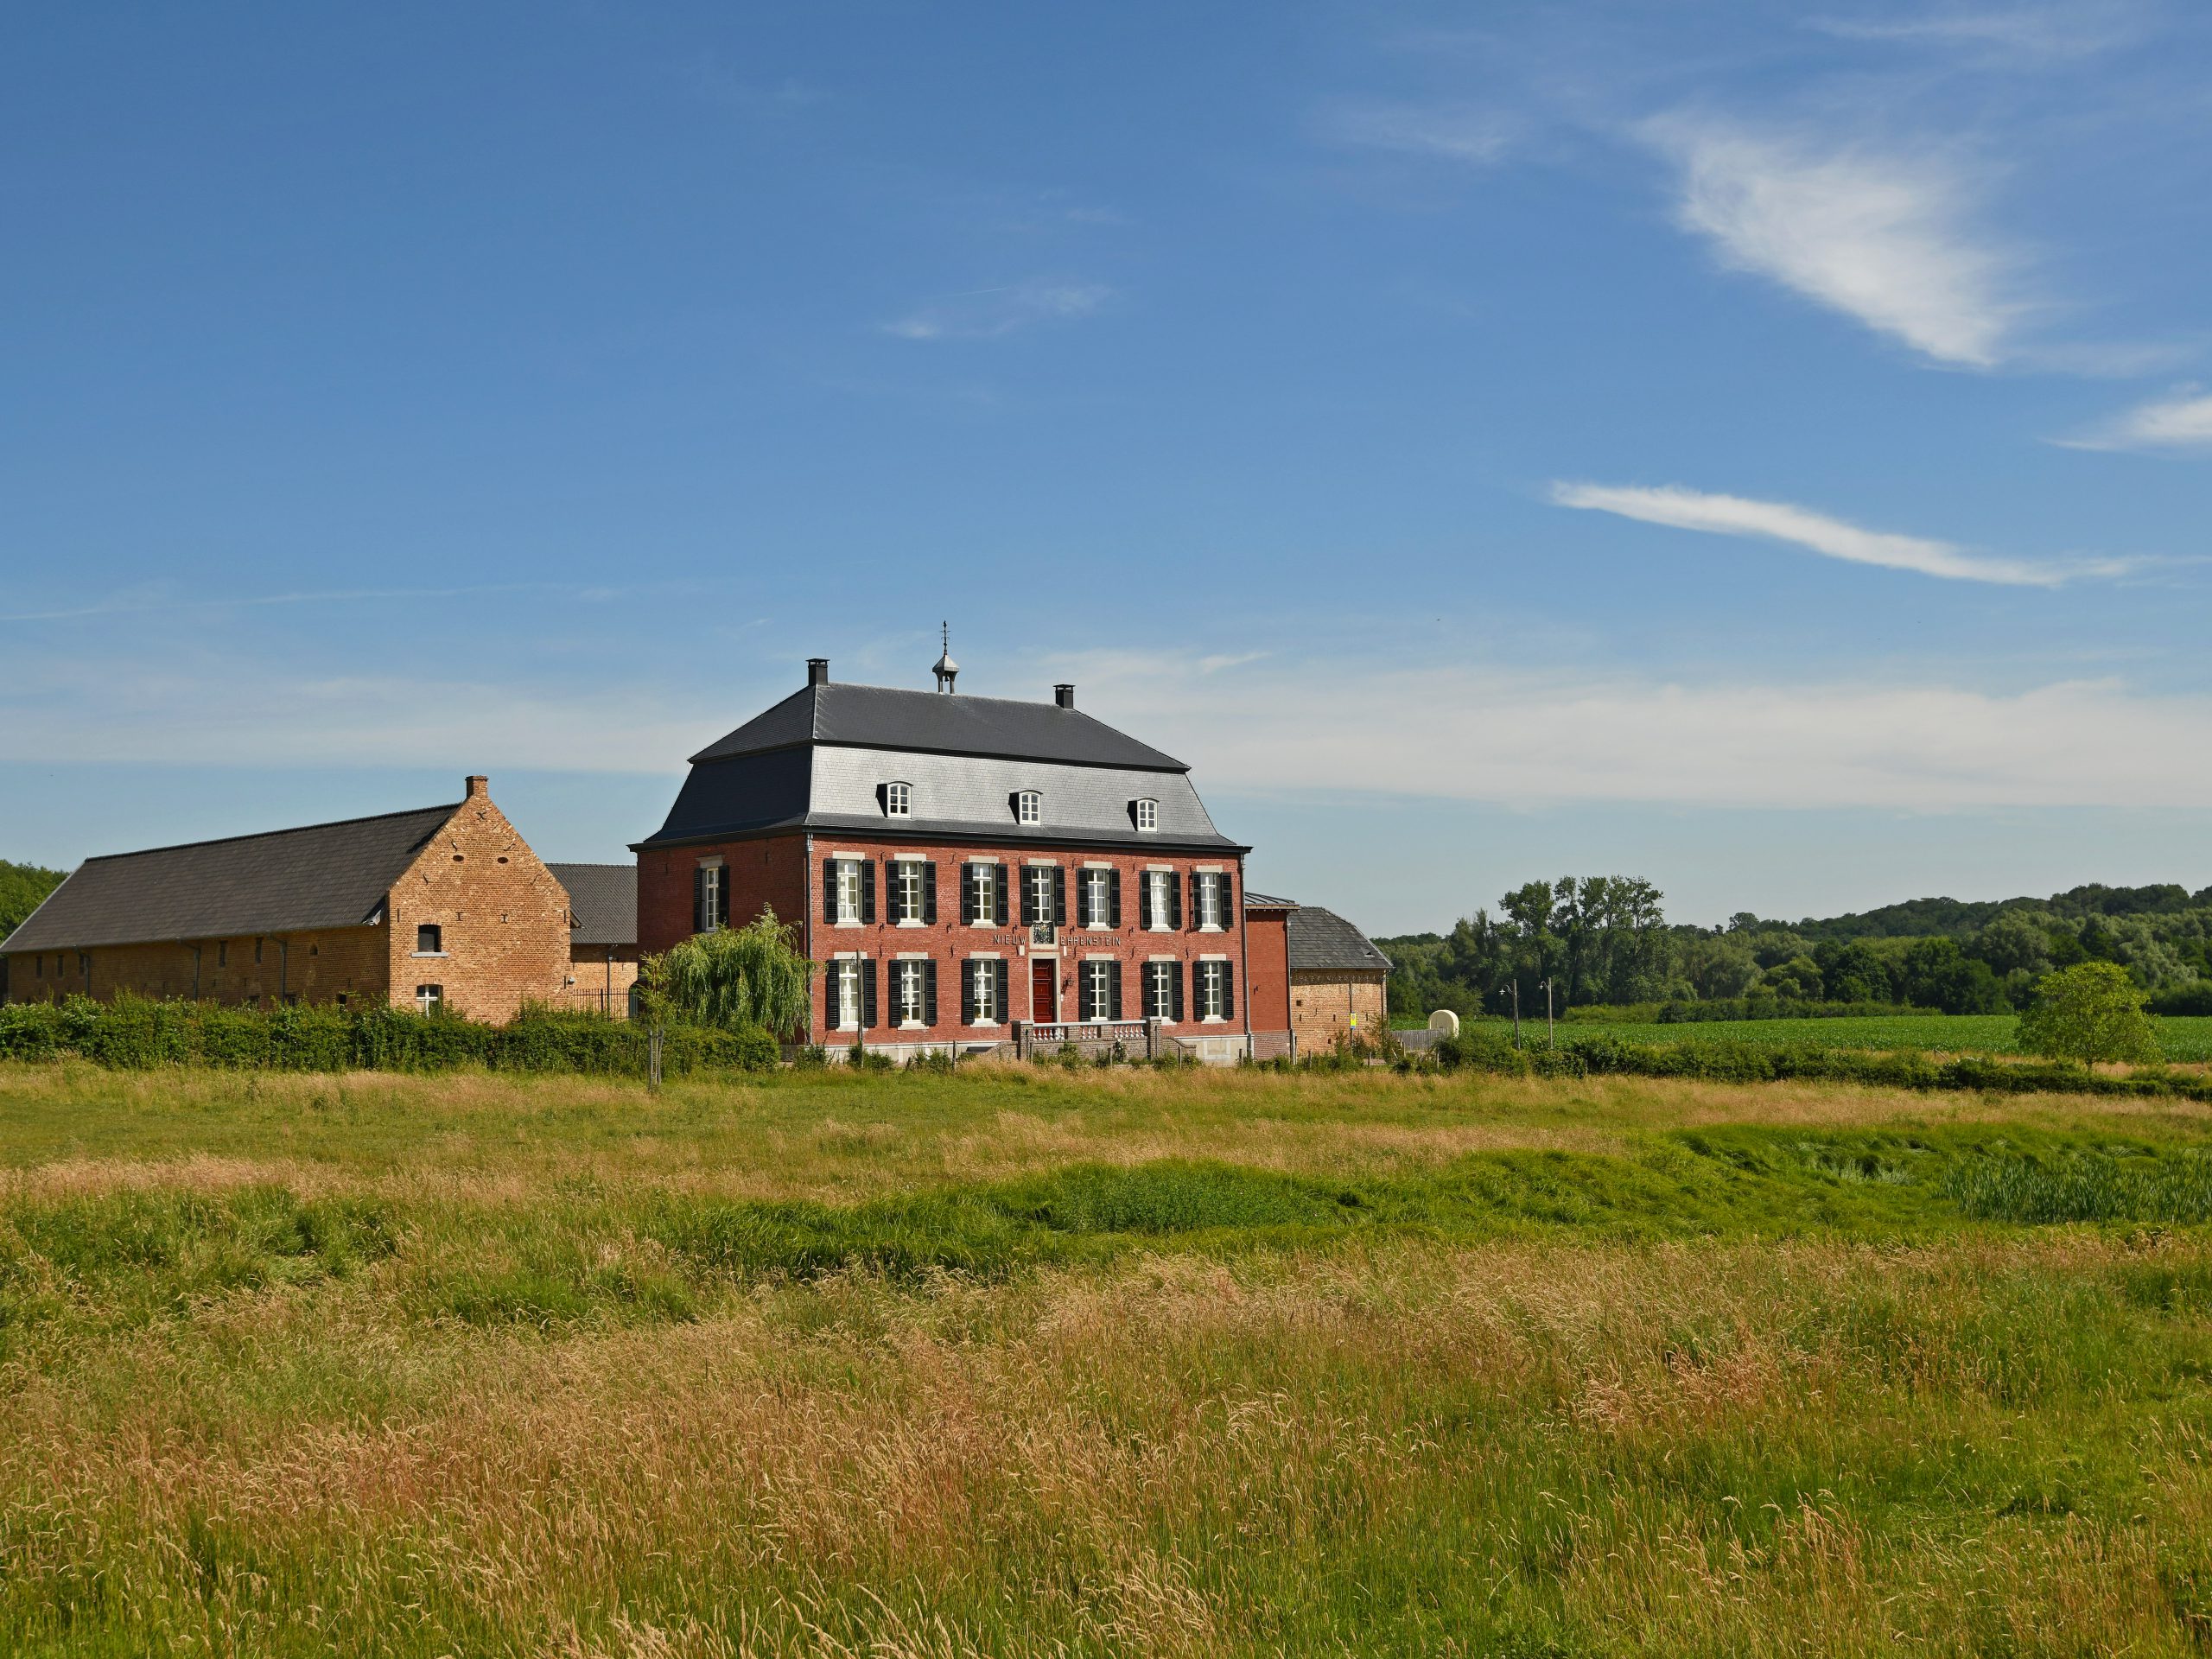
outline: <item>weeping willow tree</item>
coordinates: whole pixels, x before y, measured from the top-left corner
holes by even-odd
[[[649,1073],[658,1084],[660,1037],[670,1020],[677,1019],[731,1031],[762,1030],[786,1040],[804,1033],[810,1011],[810,984],[817,965],[798,950],[796,929],[779,923],[772,910],[765,909],[756,919],[741,929],[722,927],[684,939],[667,951],[646,958],[640,967],[640,998],[649,1027]]]

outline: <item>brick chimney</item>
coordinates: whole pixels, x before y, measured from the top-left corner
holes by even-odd
[[[484,798],[487,794],[487,776],[479,774],[471,774],[465,779],[465,798],[471,799]]]

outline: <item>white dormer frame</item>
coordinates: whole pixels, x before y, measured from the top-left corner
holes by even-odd
[[[912,817],[912,785],[905,780],[893,780],[884,785],[884,810],[887,817],[905,819]]]
[[[1141,833],[1153,833],[1157,831],[1159,825],[1159,801],[1154,798],[1139,798],[1131,804],[1135,830]]]
[[[1042,792],[1033,788],[1017,791],[1015,798],[1015,813],[1017,823],[1026,825],[1037,825],[1042,823]]]

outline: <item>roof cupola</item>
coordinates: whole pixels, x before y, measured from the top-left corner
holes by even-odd
[[[941,625],[943,652],[933,668],[938,692],[950,695],[955,692],[955,679],[959,671],[958,666],[950,656],[949,647],[949,621]]]

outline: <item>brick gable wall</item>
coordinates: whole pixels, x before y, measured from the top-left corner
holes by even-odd
[[[393,1001],[412,1007],[419,984],[440,984],[446,1006],[474,1020],[499,1022],[512,1019],[525,1002],[566,1003],[571,959],[569,895],[488,796],[481,778],[470,779],[468,796],[393,887],[389,899],[389,982]],[[443,955],[424,957],[415,950],[419,925],[440,926]]]

